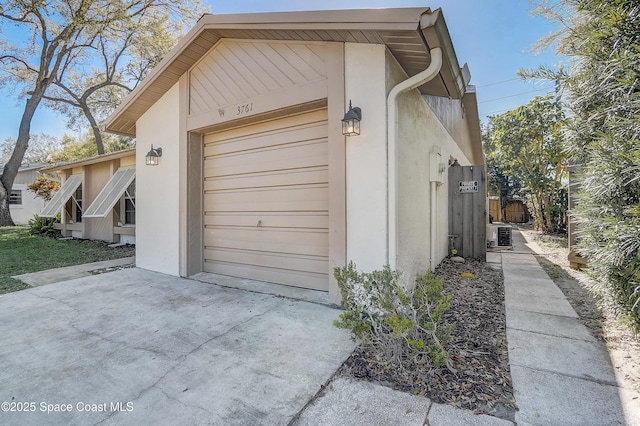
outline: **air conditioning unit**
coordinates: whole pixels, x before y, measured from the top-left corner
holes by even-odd
[[[512,247],[512,228],[509,226],[498,226],[497,229],[497,235],[498,239],[497,243],[498,247]]]

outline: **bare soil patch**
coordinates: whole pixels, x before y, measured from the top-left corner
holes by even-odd
[[[455,373],[444,367],[425,366],[422,371],[414,371],[410,378],[399,377],[393,370],[377,364],[366,350],[357,349],[337,374],[365,380],[375,381],[395,389],[425,396],[438,403],[445,403],[461,408],[472,410],[478,414],[487,414],[514,421],[515,406],[508,360],[504,303],[504,290],[502,272],[483,261],[469,260],[463,264],[457,264],[446,259],[436,270],[436,274],[444,278],[444,292],[451,296],[451,306],[445,315],[445,324],[456,327],[453,339],[445,345],[450,358],[453,362]],[[474,278],[464,277],[461,273],[472,273]]]

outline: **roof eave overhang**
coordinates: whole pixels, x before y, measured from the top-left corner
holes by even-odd
[[[204,15],[196,24],[106,120],[104,128],[108,132],[135,137],[135,123],[149,107],[170,89],[179,79],[186,72],[222,38],[221,34],[251,34],[256,39],[297,40],[335,42],[368,42],[353,37],[353,32],[404,32],[419,39],[424,48],[420,54],[426,67],[430,61],[429,49],[440,46],[444,54],[444,63],[439,78],[445,89],[435,93],[429,93],[434,84],[419,87],[421,93],[460,99],[465,94],[464,81],[446,25],[440,9],[433,11],[427,8],[401,8],[397,9],[379,9],[297,12],[259,13],[219,15]],[[420,71],[415,69],[415,64],[397,57],[400,64],[410,77]]]
[[[71,162],[57,164],[42,168],[41,171],[61,171],[93,164],[95,164],[131,156],[135,156],[136,152],[136,148],[130,148],[132,149],[123,150],[111,153],[104,154],[84,159]]]
[[[472,157],[471,161],[475,165],[485,164],[485,159],[482,144],[482,138],[475,86],[467,86],[467,90],[462,99],[466,116],[466,121],[471,141]]]
[[[449,31],[440,8],[431,13],[422,13],[420,20],[420,29],[424,36],[428,48],[431,49],[438,47],[443,51],[443,63],[440,75],[449,93],[449,98],[461,99],[466,92],[466,87],[470,79],[470,75],[466,75],[468,72],[468,67],[461,68],[458,61],[450,35]]]

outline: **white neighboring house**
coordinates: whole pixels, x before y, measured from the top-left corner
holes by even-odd
[[[39,214],[45,205],[45,201],[28,190],[27,186],[35,181],[40,175],[40,170],[50,165],[45,163],[38,163],[34,164],[24,164],[19,170],[14,181],[9,197],[10,211],[12,219],[16,225],[26,225],[33,216]],[[0,173],[2,172],[2,168],[0,168]]]

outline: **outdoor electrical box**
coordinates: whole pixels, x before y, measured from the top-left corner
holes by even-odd
[[[446,167],[442,161],[442,157],[440,152],[431,152],[429,155],[429,164],[430,182],[435,182],[440,185],[444,183],[444,172],[446,171]]]
[[[460,166],[456,161],[449,169],[448,175],[449,183],[449,235],[459,235],[454,241],[454,247],[459,255],[465,258],[473,258],[486,259],[487,239],[487,209],[485,165]]]

